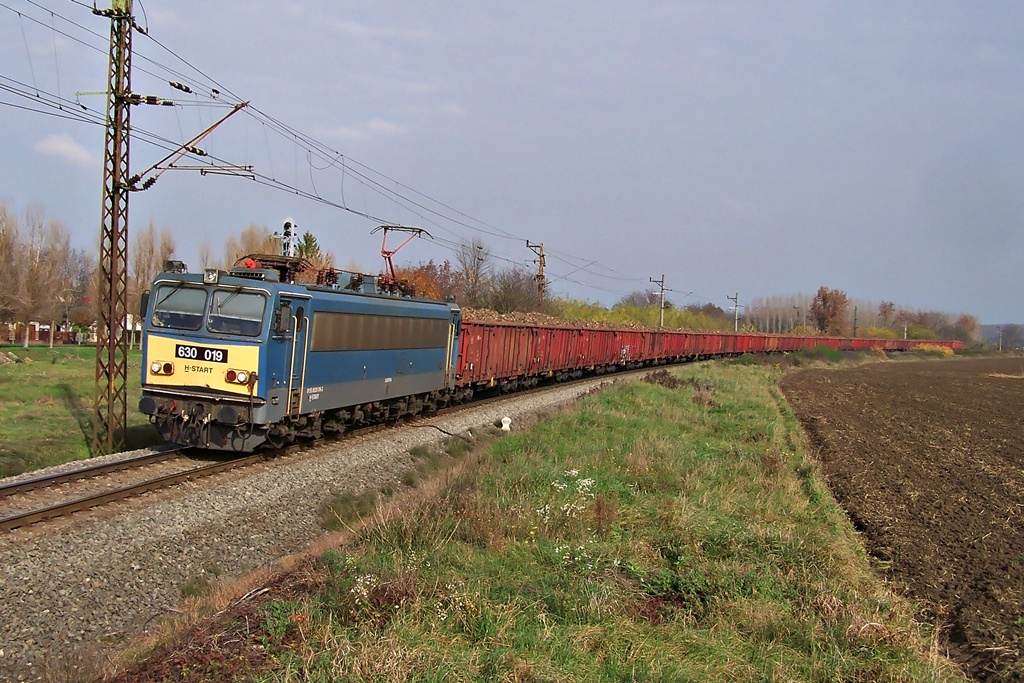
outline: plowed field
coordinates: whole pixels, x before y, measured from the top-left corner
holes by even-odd
[[[1024,436],[1024,358],[1012,358],[878,363],[847,369],[803,370],[787,374],[780,386],[814,446],[835,497],[845,508],[882,570],[920,606],[923,618],[935,621],[942,629],[941,645],[979,681],[1024,680]]]

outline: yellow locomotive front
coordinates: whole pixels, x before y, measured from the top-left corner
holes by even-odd
[[[258,283],[232,278],[217,278],[212,282],[198,274],[165,273],[154,281],[146,312],[143,351],[141,412],[148,414],[166,440],[178,444],[239,451],[250,451],[263,441],[262,435],[254,434],[253,425],[266,421],[264,398],[260,378],[269,329],[267,318],[273,292]]]

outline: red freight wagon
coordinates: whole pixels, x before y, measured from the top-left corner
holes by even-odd
[[[634,368],[666,361],[690,360],[734,354],[797,350],[825,346],[836,349],[863,349],[880,346],[888,350],[906,350],[920,344],[915,340],[877,340],[809,336],[803,337],[697,332],[579,328],[503,323],[491,323],[463,320],[461,331],[455,382],[460,386],[502,386],[511,389],[523,385],[530,386],[545,378],[565,379],[623,368]],[[934,342],[955,349],[962,348],[962,343],[953,341]]]

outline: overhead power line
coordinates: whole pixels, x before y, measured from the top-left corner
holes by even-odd
[[[380,223],[400,223],[374,210],[353,206],[345,197],[345,182],[355,183],[365,191],[408,212],[419,221],[451,236],[453,240],[435,240],[456,253],[461,247],[465,230],[521,245],[525,237],[477,218],[345,155],[255,106],[244,109],[246,115],[289,145],[305,151],[310,187],[303,187],[275,176],[268,140],[269,173],[239,165],[215,155],[189,158],[201,172],[243,176],[267,187]],[[244,101],[237,94],[150,33],[147,28],[141,35],[143,41],[157,47],[182,65],[176,68],[135,48],[132,61],[144,61],[147,66],[134,68],[165,83],[170,87],[193,98],[172,101],[178,107],[233,107]],[[103,125],[103,115],[77,102],[52,94],[36,98],[25,84],[0,77],[0,90],[30,101],[18,104],[0,100],[2,105],[96,125]],[[46,14],[50,22],[17,10],[6,1],[0,1],[0,7],[98,53],[106,54],[106,37],[76,20],[35,0],[23,0],[30,6]],[[585,287],[616,294],[622,293],[568,275],[583,271],[593,278],[622,282],[643,283],[643,278],[629,276],[597,261],[548,247],[546,255],[570,268],[565,275],[552,274],[551,281],[562,280]],[[176,150],[181,143],[138,127],[133,127],[133,135],[150,145],[166,151]],[[315,172],[338,171],[337,192],[321,190]],[[519,266],[524,262],[521,257],[492,253],[493,258]],[[80,0],[69,0],[73,5],[93,12],[94,6]],[[66,29],[52,25],[55,18],[65,23]]]

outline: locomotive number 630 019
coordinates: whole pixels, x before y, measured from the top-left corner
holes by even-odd
[[[175,356],[178,358],[211,362],[224,363],[228,363],[228,351],[224,349],[219,349],[199,346],[180,344],[175,344]]]

